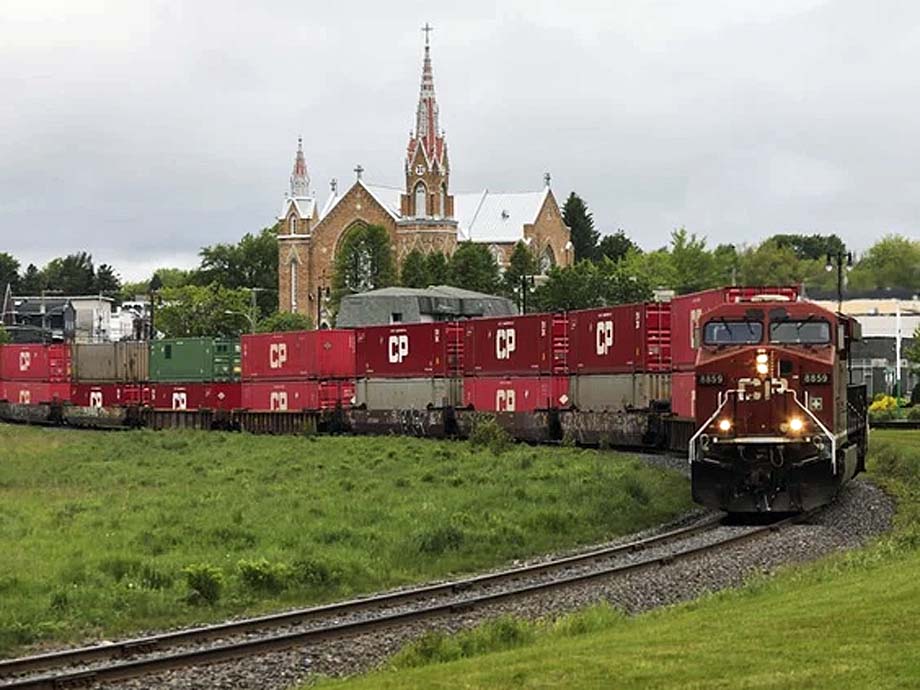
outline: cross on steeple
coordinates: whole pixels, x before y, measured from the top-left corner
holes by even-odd
[[[429,46],[429,35],[432,30],[433,32],[433,28],[427,22],[420,30],[425,33],[425,43],[426,47]]]
[[[356,173],[356,178],[357,180],[361,180],[362,173],[364,172],[364,168],[359,164],[354,168],[354,172]]]

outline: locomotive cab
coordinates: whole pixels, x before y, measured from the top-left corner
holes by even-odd
[[[722,305],[702,316],[696,369],[695,410],[697,429],[690,443],[693,498],[699,503],[731,512],[776,511],[804,511],[828,503],[843,484],[864,468],[867,439],[867,406],[865,385],[849,385],[848,362],[851,342],[860,336],[857,322],[808,302],[765,301]]]

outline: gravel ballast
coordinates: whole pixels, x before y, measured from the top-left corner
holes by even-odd
[[[412,640],[431,630],[455,631],[479,624],[498,615],[510,614],[530,619],[558,615],[604,600],[632,614],[698,597],[706,593],[743,584],[745,579],[757,574],[768,574],[785,565],[809,561],[838,550],[856,547],[890,528],[894,507],[890,498],[868,481],[856,480],[843,489],[837,501],[805,524],[793,525],[753,540],[678,561],[666,567],[648,569],[622,575],[606,577],[518,599],[476,607],[459,616],[444,616],[394,628],[216,665],[183,669],[100,687],[123,689],[154,688],[158,689],[253,688],[280,690],[308,680],[313,674],[344,675],[371,670]],[[669,548],[681,551],[722,535],[726,530],[749,529],[745,527],[724,527],[677,542]],[[635,555],[622,556],[623,562],[651,557],[670,547],[661,546]],[[688,520],[701,518],[705,513],[698,511]]]

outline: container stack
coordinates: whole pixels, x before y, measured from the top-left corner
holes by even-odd
[[[149,350],[147,341],[125,341],[115,343],[77,344],[73,345],[73,380],[72,403],[77,406],[98,408],[148,404],[151,398],[149,380]]]
[[[71,346],[67,344],[42,345],[38,344],[10,344],[0,346],[0,399],[14,404],[33,405],[69,402],[71,398]]]
[[[463,407],[484,411],[501,412],[531,412],[537,410],[563,408],[569,405],[568,349],[569,341],[565,314],[534,314],[521,316],[470,320],[464,323]]]
[[[463,395],[462,369],[464,357],[463,328],[461,324],[450,322],[399,324],[359,328],[356,332],[356,404],[372,410],[417,410],[461,405]]]
[[[197,338],[165,339],[151,342],[149,355],[150,405],[155,409],[180,411],[201,409],[222,410],[238,409],[241,404],[240,372],[241,368],[240,341],[234,339],[201,337]]]
[[[350,407],[355,394],[355,332],[350,330],[318,330],[245,335],[242,338],[242,408],[253,411],[297,411],[320,410]]]

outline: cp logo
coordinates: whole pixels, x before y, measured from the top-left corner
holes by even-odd
[[[270,395],[270,410],[275,411],[284,411],[288,410],[288,393],[285,391],[273,391]]]
[[[102,391],[91,391],[89,395],[89,406],[93,408],[103,408],[103,395]]]
[[[500,328],[496,330],[495,348],[496,346],[496,358],[500,360],[509,359],[511,355],[516,349],[516,336],[514,328],[508,328],[504,329]]]
[[[19,370],[22,372],[30,370],[31,360],[31,353],[27,351],[21,351],[19,354]]]
[[[608,354],[613,344],[613,322],[609,320],[597,322],[596,329],[596,354],[602,356]]]
[[[516,400],[515,391],[512,389],[498,389],[496,392],[496,402],[495,406],[497,411],[504,411],[511,412],[515,411],[515,404]]]
[[[388,341],[388,361],[391,363],[402,363],[409,353],[409,339],[408,335],[403,334],[401,335],[390,335]]]
[[[173,392],[172,397],[172,410],[187,410],[187,392]]]
[[[287,361],[287,347],[286,343],[274,343],[270,345],[269,358],[269,365],[271,369],[280,369]]]
[[[27,390],[20,390],[19,395],[19,404],[26,405],[31,404],[31,391]]]

